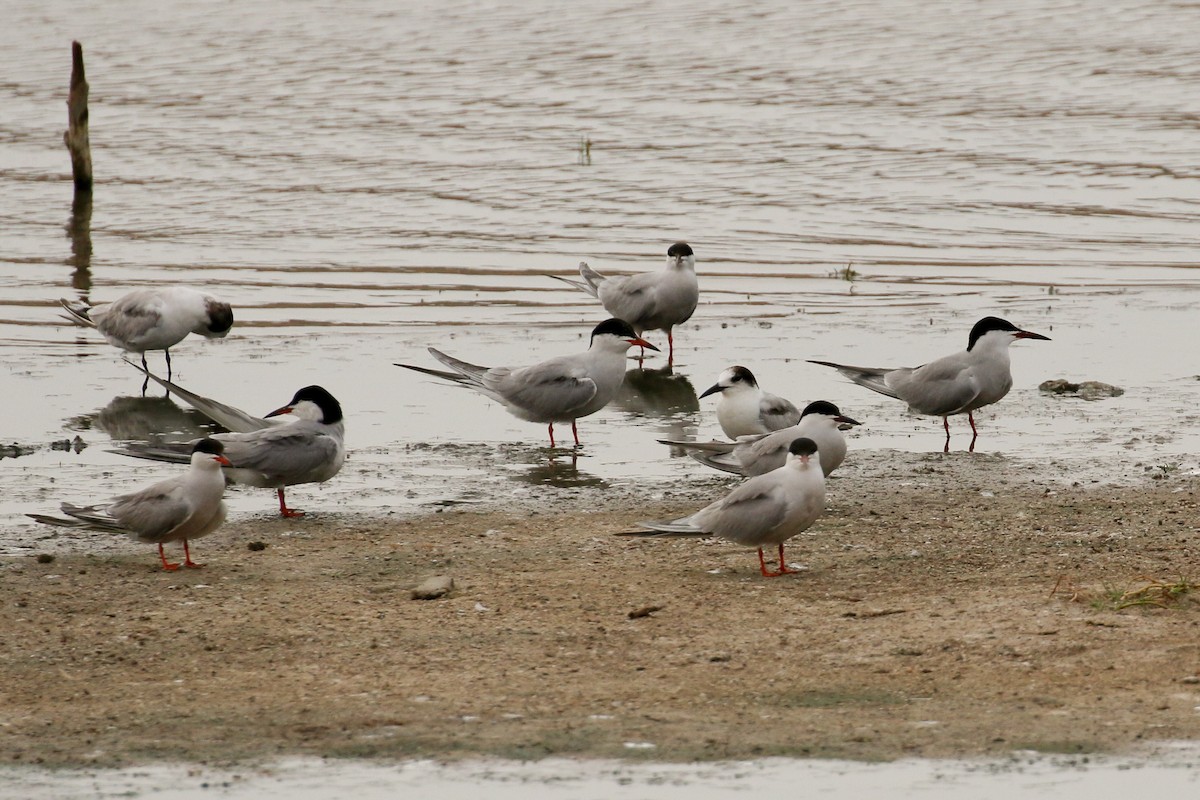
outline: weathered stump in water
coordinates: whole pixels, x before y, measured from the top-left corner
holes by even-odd
[[[69,119],[69,130],[64,133],[64,142],[71,155],[73,175],[76,191],[91,191],[93,182],[92,167],[88,129],[88,94],[89,88],[85,78],[82,48],[79,42],[75,41],[72,45],[73,60],[68,101]]]

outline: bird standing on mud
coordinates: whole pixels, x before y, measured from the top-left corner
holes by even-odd
[[[749,479],[735,488],[725,497],[689,516],[666,522],[645,521],[638,524],[650,530],[625,533],[618,535],[652,537],[665,536],[718,536],[741,545],[757,548],[761,574],[765,577],[775,577],[796,572],[786,566],[783,543],[806,530],[817,520],[824,510],[825,494],[824,477],[818,462],[814,464],[810,458],[818,453],[818,447],[812,439],[801,437],[790,443],[786,464],[772,471]],[[768,570],[762,548],[767,545],[778,546],[779,570]]]
[[[906,402],[913,413],[942,416],[946,435],[944,452],[949,452],[950,439],[949,416],[967,413],[973,433],[969,451],[973,453],[978,434],[972,411],[1001,400],[1012,387],[1009,346],[1018,339],[1050,340],[1046,336],[1021,329],[1006,320],[990,316],[979,320],[970,331],[967,349],[915,368],[879,368],[857,367],[816,360],[808,362],[834,368],[852,381],[874,391]]]
[[[221,442],[207,437],[195,443],[188,456],[189,468],[185,473],[159,482],[139,491],[119,496],[108,502],[82,507],[64,502],[60,508],[67,518],[33,514],[26,515],[45,524],[127,534],[139,540],[157,544],[161,563],[165,570],[177,570],[180,564],[167,561],[163,547],[166,542],[182,541],[185,555],[184,567],[195,568],[203,566],[191,561],[188,541],[214,532],[225,521],[226,509],[222,499],[226,483],[220,467],[230,465]]]
[[[214,434],[210,437],[223,443],[228,462],[225,473],[231,482],[257,487],[276,489],[281,513],[285,517],[303,516],[304,512],[286,507],[285,486],[326,482],[339,472],[346,458],[344,418],[340,404],[326,389],[313,385],[298,390],[289,403],[260,418],[192,392],[147,372],[149,377],[231,432]],[[180,444],[130,444],[116,450],[122,454],[145,459],[176,462],[182,460],[192,443]],[[288,414],[289,421],[271,419]]]
[[[582,281],[552,276],[586,292],[601,301],[604,307],[613,317],[626,320],[639,337],[647,330],[664,330],[668,335],[669,352],[668,365],[673,365],[673,327],[689,320],[698,304],[699,291],[695,270],[695,259],[692,248],[686,242],[677,242],[668,249],[666,268],[653,272],[607,278],[589,267],[586,262],[579,263],[579,271]]]

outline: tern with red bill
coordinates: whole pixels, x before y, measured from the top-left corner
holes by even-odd
[[[667,333],[669,346],[668,365],[673,365],[673,327],[689,320],[698,304],[699,293],[693,250],[686,242],[677,242],[668,249],[666,266],[662,270],[625,276],[605,277],[588,266],[587,262],[581,262],[578,268],[582,281],[552,276],[588,293],[601,301],[605,309],[616,318],[627,320],[639,337],[645,330],[662,330]]]
[[[741,545],[758,548],[761,575],[773,578],[796,571],[787,567],[784,552],[784,542],[810,528],[823,512],[825,500],[824,476],[818,462],[811,460],[818,452],[817,443],[806,437],[799,437],[790,444],[786,464],[772,471],[749,479],[735,488],[726,496],[692,515],[667,522],[642,521],[638,524],[650,530],[624,533],[618,535],[652,537],[691,537],[718,536]],[[777,572],[767,569],[763,548],[767,546],[777,546],[779,563]]]
[[[313,385],[298,390],[289,403],[259,418],[233,407],[199,395],[147,372],[149,377],[230,431],[211,436],[223,443],[230,465],[225,468],[225,476],[232,482],[256,487],[276,489],[281,513],[285,517],[301,517],[305,512],[287,508],[284,487],[300,484],[325,482],[338,474],[345,460],[344,420],[340,404],[326,389]],[[181,461],[193,443],[180,444],[130,444],[114,451],[127,455],[159,461]],[[286,415],[288,420],[273,419]]]
[[[814,360],[809,363],[832,367],[855,383],[877,392],[906,402],[913,413],[942,417],[946,434],[944,451],[949,452],[950,439],[949,416],[967,413],[973,434],[969,450],[973,453],[978,434],[972,411],[1001,400],[1012,387],[1009,346],[1019,339],[1050,340],[1046,336],[1021,329],[1006,320],[990,316],[980,320],[971,328],[967,349],[915,368],[866,368]]]
[[[462,361],[432,348],[428,352],[452,371],[438,370],[398,363],[396,365],[470,388],[500,403],[513,415],[524,420],[548,425],[551,448],[555,446],[553,424],[570,422],[576,447],[580,444],[575,420],[599,411],[615,397],[624,380],[627,350],[634,345],[659,350],[639,336],[628,322],[616,318],[603,321],[593,329],[588,350],[583,353],[553,358],[528,367],[485,367]]]
[[[161,481],[139,491],[119,496],[108,502],[83,507],[64,502],[60,507],[66,518],[34,514],[26,515],[43,524],[127,534],[141,541],[157,544],[161,563],[165,570],[177,570],[180,564],[167,561],[163,547],[167,542],[182,541],[185,555],[184,567],[195,568],[203,566],[191,560],[188,542],[214,532],[225,521],[226,509],[222,499],[226,483],[220,468],[229,465],[222,443],[210,437],[198,441],[191,447],[188,470],[180,475]]]

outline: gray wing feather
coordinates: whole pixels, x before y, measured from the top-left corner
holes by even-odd
[[[979,396],[980,384],[969,373],[966,381],[962,379],[964,371],[969,372],[970,367],[954,357],[936,361],[910,371],[899,372],[889,377],[889,384],[895,388],[895,396],[909,403],[914,410],[930,415],[948,415],[960,412]]]
[[[800,420],[801,414],[794,404],[784,398],[765,392],[760,402],[760,416],[768,429],[773,431],[797,425]]]
[[[132,292],[109,304],[92,309],[92,314],[96,319],[96,326],[106,337],[127,343],[133,343],[159,324],[162,318],[161,299],[155,292],[149,290]]]
[[[549,418],[559,415],[566,417],[574,410],[590,403],[598,391],[596,383],[577,366],[565,358],[559,358],[516,370],[490,370],[484,377],[484,384],[505,401],[537,415]]]
[[[154,485],[140,491],[118,497],[105,508],[106,515],[119,523],[121,527],[143,538],[152,539],[165,535],[183,523],[194,511],[185,499],[181,480],[172,479]],[[64,511],[80,518],[87,518],[67,510],[64,504]]]
[[[88,314],[89,310],[87,306],[73,306],[66,298],[60,298],[60,303],[67,313],[62,318],[82,327],[96,328],[96,324],[91,319]]]
[[[312,474],[327,471],[338,455],[339,445],[333,436],[315,430],[303,420],[265,430],[241,434],[221,434],[216,436],[226,445],[224,454],[234,468],[254,470],[267,476],[269,480],[287,482],[310,482]]]
[[[693,515],[693,520],[697,526],[735,542],[747,545],[758,545],[769,532],[783,522],[787,504],[779,494],[779,487],[758,485],[758,479],[751,479],[735,489],[727,496]]]
[[[253,416],[239,409],[193,393],[170,381],[161,378],[143,369],[139,365],[125,358],[126,362],[149,377],[167,390],[176,394],[209,418],[231,431],[240,432],[248,432],[276,427],[279,423],[274,423],[267,419]]]
[[[855,383],[877,392],[893,398],[902,399],[886,379],[887,373],[903,371],[883,368],[858,367],[817,360],[809,360],[810,363],[831,367]]]

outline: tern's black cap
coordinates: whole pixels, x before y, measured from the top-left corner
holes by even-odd
[[[326,424],[333,424],[343,419],[343,413],[340,404],[329,392],[319,385],[311,385],[298,390],[288,405],[293,407],[299,403],[305,401],[312,402],[322,410],[322,422]]]
[[[693,255],[693,249],[685,242],[677,242],[670,247],[667,252],[667,255],[671,257],[684,257]]]
[[[205,438],[198,441],[194,446],[192,452],[200,452],[215,455],[222,455],[225,449],[223,443],[218,440],[210,438]]]
[[[812,439],[805,437],[801,437],[792,441],[789,447],[789,453],[796,455],[811,455],[817,452],[817,445]]]

